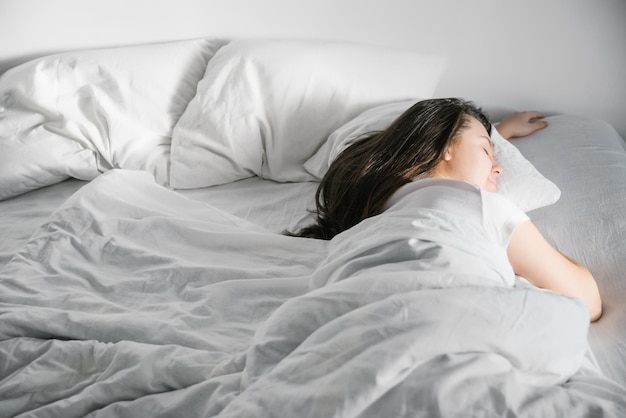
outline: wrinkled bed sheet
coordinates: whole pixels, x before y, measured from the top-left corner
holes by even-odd
[[[229,214],[156,185],[148,173],[113,170],[82,188],[60,207],[0,273],[0,416],[107,416],[148,417],[171,416],[337,417],[510,415],[549,416],[568,410],[567,417],[584,417],[599,413],[617,417],[626,415],[626,390],[602,376],[590,358],[587,346],[588,316],[582,302],[526,287],[506,288],[468,271],[460,262],[446,268],[431,268],[448,255],[468,245],[451,241],[438,246],[420,240],[410,242],[410,251],[396,251],[408,242],[404,235],[380,241],[366,226],[330,242],[280,236]],[[420,251],[430,255],[433,265],[416,260]],[[372,229],[385,218],[372,220]]]

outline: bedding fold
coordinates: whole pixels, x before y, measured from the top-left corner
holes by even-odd
[[[509,286],[501,261],[501,248],[481,242],[482,232],[467,219],[463,223],[446,212],[428,211],[414,203],[423,197],[407,195],[401,203],[332,238],[327,255],[311,276],[312,291],[284,303],[258,328],[248,353],[241,394],[229,404],[220,416],[372,417],[377,416],[562,416],[589,417],[601,410],[607,416],[621,416],[626,410],[626,389],[601,376],[589,360],[587,338],[589,315],[583,301],[527,286]],[[603,388],[590,396],[589,387]]]
[[[157,185],[149,173],[114,169],[80,189],[56,211],[0,273],[0,416],[126,417],[237,416],[298,417],[459,416],[553,416],[559,410],[580,418],[598,412],[613,418],[625,415],[626,390],[604,377],[590,359],[587,345],[588,315],[582,301],[531,288],[506,286],[497,272],[490,279],[479,272],[489,270],[489,262],[474,273],[463,266],[474,257],[465,243],[449,238],[438,243],[423,236],[398,251],[407,240],[405,228],[387,230],[388,239],[380,239],[367,228],[389,221],[383,216],[330,242],[277,235],[242,219]],[[443,258],[466,251],[462,261],[444,266]],[[357,269],[340,269],[349,259]],[[429,254],[429,262],[419,261],[419,253]],[[366,264],[375,259],[377,268]]]
[[[84,416],[109,406],[123,416],[121,405],[142,405],[150,399],[186,397],[185,392],[209,379],[217,392],[233,383],[229,381],[240,366],[237,359],[245,351],[258,324],[283,302],[308,290],[308,275],[324,254],[325,243],[277,235],[246,221],[157,185],[149,172],[114,170],[102,175],[69,198],[0,272],[0,412],[0,416],[17,416],[30,411],[34,416]],[[156,411],[141,407],[137,416],[155,416]],[[204,395],[201,405],[213,398]]]

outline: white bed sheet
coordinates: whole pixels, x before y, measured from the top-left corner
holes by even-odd
[[[495,416],[505,409],[516,416],[550,416],[555,411],[568,411],[568,416],[586,418],[594,411],[616,418],[626,413],[626,389],[606,380],[586,361],[588,314],[582,302],[542,291],[499,286],[465,266],[486,250],[473,246],[472,227],[456,222],[461,237],[434,229],[428,213],[421,228],[407,231],[403,222],[386,229],[387,222],[416,215],[412,206],[373,218],[331,242],[281,236],[214,207],[187,198],[155,184],[146,173],[118,169],[100,176],[65,202],[0,273],[0,357],[8,360],[0,364],[0,415],[17,416],[181,416],[374,416],[431,415],[459,416],[475,408]],[[311,280],[336,271],[325,266],[365,266],[373,257],[382,261],[374,267],[356,270],[336,282],[311,291]],[[406,236],[417,232],[425,249],[440,246],[425,258],[415,258],[412,248],[422,253]],[[445,269],[446,260],[463,260]],[[383,227],[384,241],[375,231]],[[449,225],[448,215],[439,220]]]
[[[575,116],[562,116],[549,117],[550,127],[530,137],[513,141],[523,153],[547,177],[555,182],[562,190],[562,198],[554,205],[531,212],[530,216],[557,248],[587,265],[597,278],[604,303],[604,317],[590,326],[589,341],[597,361],[605,374],[626,386],[626,312],[624,305],[626,297],[626,214],[623,209],[626,205],[626,154],[623,141],[612,127],[601,121]],[[287,228],[293,229],[309,223],[316,183],[279,183],[255,177],[229,184],[210,188],[180,191],[186,196],[209,204],[277,233]],[[70,195],[87,183],[77,180],[68,181],[0,202],[0,267],[6,264],[14,252],[23,246],[31,235]]]
[[[626,213],[626,158],[625,142],[610,125],[597,119],[567,115],[549,116],[550,127],[530,137],[514,140],[514,144],[545,175],[556,183],[562,191],[561,197],[556,204],[530,212],[530,216],[549,241],[559,250],[586,265],[596,278],[603,301],[603,317],[590,327],[590,342],[601,368],[614,379],[626,384]]]

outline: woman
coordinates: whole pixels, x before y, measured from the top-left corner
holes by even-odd
[[[317,210],[316,223],[291,235],[324,239],[329,239],[368,218],[382,213],[398,198],[398,194],[407,193],[407,185],[422,187],[418,182],[426,178],[445,179],[472,184],[487,192],[496,192],[497,179],[503,170],[495,160],[489,133],[492,126],[485,114],[470,102],[452,98],[426,100],[418,102],[396,119],[386,130],[360,140],[344,150],[330,166],[316,193]],[[595,279],[586,268],[552,248],[528,217],[518,217],[521,221],[513,226],[504,243],[510,264],[516,274],[525,278],[535,286],[573,297],[581,298],[586,304],[593,322],[601,316],[601,300]],[[525,136],[548,125],[539,112],[518,112],[504,119],[498,127],[500,134],[506,138]]]

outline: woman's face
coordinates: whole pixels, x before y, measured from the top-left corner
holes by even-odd
[[[497,188],[497,178],[502,172],[502,168],[493,157],[493,145],[488,134],[483,125],[476,119],[470,116],[469,124],[451,144],[448,148],[443,158],[434,169],[433,177],[451,178],[477,185],[488,191],[495,192]]]

